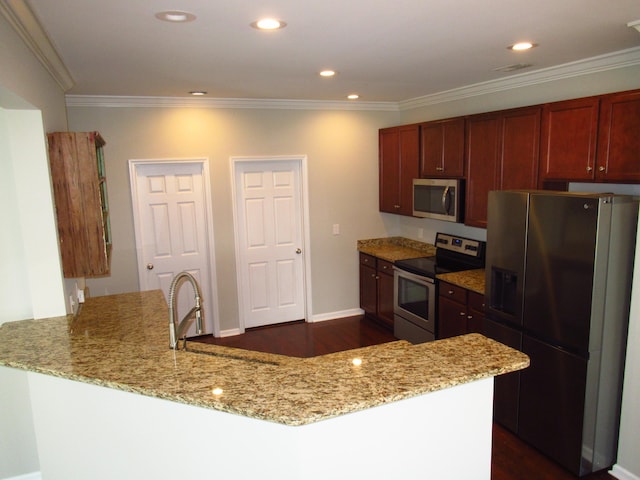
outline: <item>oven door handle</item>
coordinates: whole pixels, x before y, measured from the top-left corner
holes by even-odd
[[[450,193],[450,188],[448,185],[444,190],[442,195],[441,202],[443,210],[445,214],[449,214],[450,207],[451,201],[450,203],[450,198],[449,191]]]
[[[396,276],[401,277],[418,282],[421,282],[429,284],[435,284],[435,280],[429,277],[413,273],[398,267],[393,266],[394,273]]]

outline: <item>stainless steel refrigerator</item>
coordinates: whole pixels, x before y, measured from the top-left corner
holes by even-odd
[[[578,476],[612,466],[616,458],[635,240],[637,228],[638,204],[631,196],[607,194],[588,194],[542,191],[491,191],[489,196],[486,261],[486,335],[523,351],[531,358],[530,368],[495,379],[494,418],[530,444]]]

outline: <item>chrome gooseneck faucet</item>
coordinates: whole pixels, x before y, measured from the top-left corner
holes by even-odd
[[[190,273],[183,271],[175,276],[169,288],[169,320],[170,342],[170,348],[177,349],[179,340],[184,337],[183,349],[186,349],[186,331],[195,319],[196,325],[196,334],[202,334],[203,330],[202,318],[201,293],[200,288],[195,278]],[[195,305],[185,316],[176,326],[177,308],[177,302],[176,297],[179,287],[185,279],[190,282],[194,291]]]

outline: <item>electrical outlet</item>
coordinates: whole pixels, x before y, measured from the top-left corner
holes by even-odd
[[[76,304],[73,295],[69,295],[69,303],[72,314],[73,313],[75,312],[75,306]]]
[[[333,228],[332,229],[333,235],[339,235],[340,233],[340,225],[338,224],[333,224]]]
[[[79,303],[84,303],[85,301],[84,289],[78,289],[77,294],[77,298]]]

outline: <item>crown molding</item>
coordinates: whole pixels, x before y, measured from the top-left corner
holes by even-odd
[[[574,77],[638,65],[640,65],[640,47],[628,49],[585,59],[561,65],[518,74],[507,77],[449,90],[398,102],[399,110],[402,111],[488,94]]]
[[[315,100],[267,99],[233,98],[172,97],[150,96],[115,96],[101,95],[97,96],[85,95],[66,95],[66,106],[71,107],[167,107],[249,109],[323,110],[384,111],[398,111],[398,103],[392,102],[329,101]]]
[[[75,83],[75,82],[40,23],[24,0],[4,0],[0,2],[0,12],[22,39],[27,46],[65,92],[69,90]]]

